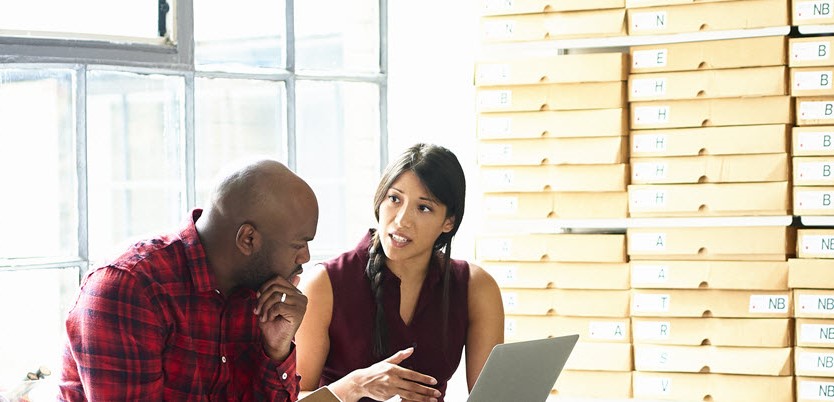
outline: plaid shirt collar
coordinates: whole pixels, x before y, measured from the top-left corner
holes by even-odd
[[[196,290],[200,292],[213,291],[217,290],[217,284],[213,274],[210,269],[204,248],[200,240],[195,224],[201,215],[203,211],[202,209],[195,209],[190,212],[188,221],[184,228],[179,232],[179,236],[184,246],[187,260],[187,264],[191,273],[191,279]]]

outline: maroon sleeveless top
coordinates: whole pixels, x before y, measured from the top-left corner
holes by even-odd
[[[449,317],[445,353],[442,336],[442,293],[441,258],[432,258],[429,269],[420,292],[411,323],[407,326],[400,317],[400,280],[387,267],[383,267],[383,295],[390,351],[383,359],[402,349],[413,346],[416,351],[400,365],[433,377],[439,382],[434,387],[445,395],[446,385],[458,367],[466,338],[468,323],[468,294],[469,266],[466,261],[451,260]],[[373,357],[373,331],[376,306],[365,269],[369,259],[370,233],[360,241],[356,248],[324,264],[332,285],[333,293],[333,310],[329,329],[330,349],[321,375],[320,386],[330,384],[357,369],[368,367],[381,360]],[[368,397],[361,401],[371,401]]]

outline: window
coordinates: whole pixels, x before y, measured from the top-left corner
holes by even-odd
[[[33,0],[0,14],[0,139],[0,182],[5,190],[0,198],[0,314],[8,331],[0,331],[0,394],[8,394],[30,372],[47,365],[57,381],[64,336],[63,320],[75,297],[79,280],[90,267],[99,266],[137,238],[178,229],[190,210],[206,203],[211,183],[221,167],[236,159],[257,155],[280,159],[307,180],[317,193],[321,212],[317,239],[310,245],[316,261],[351,248],[373,221],[372,198],[386,155],[386,0],[366,0],[352,5],[332,0],[242,0],[235,2],[200,2],[188,0],[106,2],[99,0]],[[171,11],[161,13],[160,3]]]

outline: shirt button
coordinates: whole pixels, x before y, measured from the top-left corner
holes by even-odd
[[[283,373],[281,377],[282,380],[286,380],[288,376],[287,377],[287,373]]]
[[[221,356],[221,359],[222,363],[226,363],[227,361],[227,360],[225,356]]]
[[[215,291],[217,294],[221,294],[221,291],[219,289],[215,289]]]

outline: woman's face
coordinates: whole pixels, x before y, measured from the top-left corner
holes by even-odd
[[[434,243],[441,234],[452,230],[454,226],[453,218],[446,218],[446,206],[434,198],[413,171],[405,171],[392,184],[379,208],[379,224],[377,230],[384,252],[390,262],[405,263],[412,260],[421,261],[425,260],[427,254],[431,253]]]

